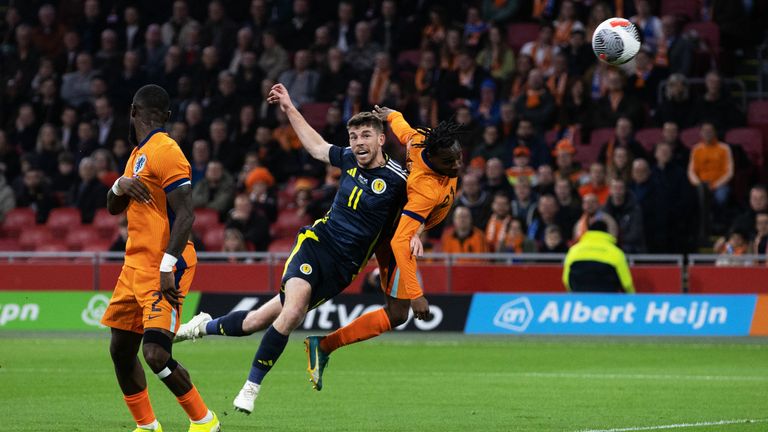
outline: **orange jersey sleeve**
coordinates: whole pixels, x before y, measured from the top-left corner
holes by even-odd
[[[424,136],[410,126],[406,121],[400,112],[395,111],[390,114],[387,119],[393,132],[397,137],[401,144],[406,145],[413,143],[419,143],[424,140]]]

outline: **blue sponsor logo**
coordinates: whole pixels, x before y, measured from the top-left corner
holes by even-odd
[[[551,295],[535,294],[475,294],[473,298],[465,330],[469,333],[524,334],[638,335],[740,336],[749,335],[756,299],[755,295],[670,295],[572,294]]]

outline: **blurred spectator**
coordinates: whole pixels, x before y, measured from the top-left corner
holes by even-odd
[[[550,194],[539,197],[535,211],[532,215],[528,222],[527,237],[533,241],[538,245],[542,245],[545,239],[546,226],[564,226],[563,222],[560,217],[559,206],[556,197]]]
[[[237,229],[225,229],[224,234],[224,239],[222,245],[222,252],[227,253],[231,253],[246,252],[247,250],[245,240],[242,232]],[[241,259],[234,256],[235,255],[231,255],[226,258],[227,262],[234,263],[240,261]]]
[[[128,126],[127,121],[115,118],[112,106],[107,97],[99,97],[94,102],[94,106],[96,117],[95,121],[98,129],[98,137],[97,139],[99,146],[110,148],[117,138],[127,136],[128,130]]]
[[[263,78],[263,73],[257,64],[257,59],[256,54],[252,51],[245,51],[242,56],[239,67],[235,73],[235,78],[238,94],[245,98],[258,98],[260,95],[261,85]]]
[[[317,100],[324,102],[341,101],[344,97],[349,82],[352,78],[352,73],[344,60],[343,52],[337,48],[331,48],[328,52],[328,59],[327,63],[321,72],[319,82],[317,86]]]
[[[80,36],[76,31],[70,30],[65,33],[63,39],[63,50],[58,56],[54,57],[57,72],[61,74],[64,73],[69,73],[76,70],[77,56],[81,49],[80,42]]]
[[[346,53],[346,59],[352,70],[358,79],[365,80],[369,78],[375,63],[375,55],[382,50],[379,44],[371,39],[371,31],[370,24],[362,20],[355,25],[355,40],[354,44],[350,46]]]
[[[727,203],[730,195],[730,188],[729,183],[733,176],[734,172],[733,160],[730,148],[727,144],[718,141],[715,126],[710,123],[703,123],[700,130],[701,141],[695,145],[692,151],[688,171],[688,179],[693,186],[711,192],[716,203],[720,208]]]
[[[510,160],[508,149],[500,139],[499,137],[498,128],[494,125],[488,125],[483,128],[482,140],[478,145],[474,146],[470,159],[472,160],[479,159],[484,162],[486,162],[493,158],[499,159],[503,164],[508,165]]]
[[[548,225],[545,230],[545,236],[543,245],[539,249],[539,253],[557,253],[564,254],[568,252],[568,248],[563,238],[561,230],[557,225]]]
[[[218,0],[214,0],[208,4],[208,18],[201,30],[201,40],[204,45],[213,45],[221,52],[230,53],[235,45],[237,28],[233,21],[226,15],[222,2]]]
[[[468,7],[464,28],[464,36],[465,46],[475,49],[479,46],[481,40],[488,30],[489,28],[488,24],[484,22],[481,18],[479,10],[477,7]]]
[[[478,67],[468,52],[462,51],[457,58],[457,69],[447,73],[444,92],[449,101],[455,106],[462,104],[467,105],[473,100],[479,99],[481,86],[485,79],[486,75],[483,70]]]
[[[122,71],[120,75],[115,77],[111,86],[112,92],[112,96],[115,102],[118,106],[129,106],[136,91],[146,82],[146,78],[144,74],[140,69],[140,59],[139,54],[135,51],[126,51],[123,56]]]
[[[128,227],[127,218],[123,215],[121,215],[118,224],[118,234],[111,245],[109,249],[110,252],[123,252],[126,250],[126,246],[128,238]]]
[[[238,119],[242,102],[240,95],[237,94],[234,76],[227,70],[219,72],[217,79],[217,90],[212,94],[208,108],[209,112],[214,113],[224,120],[228,124],[235,123]]]
[[[442,236],[441,241],[442,249],[444,253],[483,253],[488,252],[484,234],[479,228],[473,226],[472,215],[469,209],[462,206],[454,208],[452,223],[452,228],[445,231]]]
[[[525,178],[520,178],[514,187],[514,198],[511,204],[511,212],[512,216],[521,220],[528,224],[529,224],[532,219],[537,206],[537,201],[535,196],[533,196],[531,184]]]
[[[375,55],[375,66],[370,81],[368,95],[368,103],[370,106],[383,104],[389,86],[392,78],[393,72],[391,67],[389,55],[384,52],[380,52]]]
[[[528,75],[526,90],[516,101],[515,106],[515,112],[522,117],[530,120],[537,132],[542,132],[549,129],[554,119],[555,109],[555,102],[553,97],[544,85],[544,78],[542,72],[538,69],[532,69]]]
[[[4,219],[6,214],[16,206],[16,200],[12,188],[7,184],[5,176],[0,175],[0,224]]]
[[[508,95],[510,101],[515,102],[526,92],[528,84],[528,75],[533,69],[533,61],[530,56],[521,54],[517,59],[516,67],[511,78]]]
[[[57,171],[58,165],[58,156],[63,149],[59,140],[56,134],[56,129],[52,124],[46,123],[41,126],[38,134],[36,146],[37,159],[40,167],[48,178],[52,178]]]
[[[634,23],[641,35],[641,39],[644,45],[648,47],[651,52],[657,51],[659,41],[663,38],[662,25],[661,21],[658,17],[653,15],[649,0],[639,0],[634,3],[638,14],[631,17],[630,21]]]
[[[225,224],[226,228],[238,230],[244,238],[253,246],[253,250],[258,251],[266,251],[270,243],[269,222],[270,222],[266,216],[253,211],[253,204],[247,194],[240,194],[235,198],[233,209],[229,211]]]
[[[553,71],[546,80],[546,86],[551,95],[554,97],[555,104],[558,108],[562,106],[564,102],[570,80],[570,79],[567,67],[567,59],[564,53],[559,53],[555,55],[553,62]]]
[[[758,212],[755,217],[755,234],[752,238],[752,249],[751,253],[762,256],[766,255],[768,243],[768,213],[764,212]]]
[[[116,32],[110,28],[102,31],[100,35],[101,47],[95,55],[94,60],[96,68],[104,75],[110,77],[119,73],[121,69],[122,61],[121,53],[118,48],[118,37]]]
[[[582,238],[569,250],[564,263],[563,282],[567,289],[574,292],[614,292],[635,293],[632,278],[625,255],[616,245],[616,237],[610,233],[607,224],[602,221],[596,221],[590,225]]]
[[[651,53],[644,48],[639,51],[634,60],[635,66],[634,73],[629,76],[627,87],[627,91],[643,104],[644,109],[653,109],[657,104],[657,88],[666,74],[665,70],[655,67]]]
[[[168,47],[162,43],[162,36],[159,24],[150,24],[147,28],[145,34],[145,41],[143,46],[141,47],[140,52],[143,62],[144,70],[149,77],[158,77],[163,68],[163,64]]]
[[[628,148],[624,147],[616,147],[613,152],[613,156],[607,163],[606,169],[608,178],[620,178],[626,181],[630,181],[631,170],[633,159],[630,157]]]
[[[666,83],[664,100],[660,104],[657,109],[654,116],[656,124],[661,125],[671,122],[682,128],[687,128],[693,125],[696,120],[693,110],[694,106],[689,94],[689,88],[686,77],[678,73],[670,75]]]
[[[730,94],[724,91],[721,75],[716,71],[709,71],[705,77],[705,84],[706,92],[693,105],[693,117],[700,123],[710,123],[714,126],[716,130],[722,134],[727,130],[744,124],[744,116],[740,109],[732,100]]]
[[[212,159],[220,161],[229,172],[236,172],[242,164],[243,160],[243,154],[242,149],[235,147],[229,138],[227,123],[222,119],[214,119],[209,128],[211,156]]]
[[[533,60],[535,67],[540,70],[545,75],[549,76],[553,71],[553,60],[555,55],[559,52],[560,48],[553,43],[554,29],[551,23],[543,22],[540,27],[538,36],[536,40],[528,42],[521,47],[520,54],[530,56]]]
[[[559,12],[557,18],[553,23],[554,29],[553,43],[562,48],[569,44],[570,38],[574,31],[584,31],[584,24],[578,20],[576,13],[576,9],[572,0],[566,0],[561,3]]]
[[[319,75],[316,71],[309,69],[311,59],[309,50],[302,49],[296,52],[294,59],[294,67],[281,73],[278,79],[288,90],[292,98],[294,104],[299,107],[304,103],[314,101],[319,79]]]
[[[492,196],[499,192],[501,192],[511,197],[514,195],[513,188],[507,180],[504,169],[504,167],[500,159],[494,157],[494,158],[489,159],[485,165],[485,175],[483,189]],[[528,184],[529,190],[530,188],[530,184]]]
[[[751,188],[749,195],[749,208],[734,219],[732,224],[732,228],[745,233],[751,238],[755,236],[756,231],[756,218],[758,214],[768,212],[768,190],[764,184],[757,184]]]
[[[507,141],[516,133],[517,124],[518,120],[514,109],[514,105],[510,102],[503,102],[500,106],[500,119],[497,125],[501,136],[502,140]]]
[[[569,239],[577,222],[581,216],[582,211],[580,202],[575,196],[573,185],[566,179],[558,179],[555,184],[554,193],[559,207],[558,216],[562,222],[564,238]]]
[[[398,14],[396,0],[385,0],[381,2],[381,16],[377,21],[373,31],[374,37],[387,53],[395,54],[407,45],[408,25],[403,17]]]
[[[192,172],[192,176],[191,180],[194,187],[205,175],[205,172],[210,161],[210,148],[208,142],[201,139],[202,140],[197,140],[193,143],[192,152],[191,168]]]
[[[629,153],[629,157],[633,159],[638,158],[643,158],[647,159],[648,155],[642,145],[634,139],[633,124],[629,118],[623,116],[618,118],[615,124],[615,135],[606,143],[602,145],[598,158],[601,163],[612,160],[614,152],[616,148],[623,147],[627,149]]]
[[[486,126],[491,125],[495,126],[500,120],[500,107],[499,103],[496,99],[496,86],[493,80],[488,78],[481,85],[480,99],[473,101],[471,107],[473,114],[473,116],[479,124]]]
[[[435,53],[430,50],[423,50],[421,53],[419,64],[414,77],[414,85],[417,91],[422,92],[430,91],[434,92],[438,89],[445,78],[447,73],[437,62]]]
[[[124,173],[127,162],[130,157],[132,149],[128,147],[127,139],[119,138],[115,140],[112,150],[112,153],[114,157],[118,173]]]
[[[54,199],[51,193],[49,185],[44,176],[43,172],[38,167],[32,166],[25,172],[19,182],[15,185],[14,190],[16,198],[16,205],[19,207],[30,207],[36,212],[36,223],[45,223],[48,217],[49,212],[55,205]],[[104,197],[106,199],[106,191]]]
[[[321,134],[325,141],[341,147],[345,147],[348,145],[349,137],[346,126],[342,121],[341,112],[339,108],[336,105],[329,107],[326,116],[326,124]]]
[[[533,253],[537,251],[537,245],[535,241],[527,237],[523,228],[523,224],[520,219],[515,218],[510,221],[508,230],[504,239],[503,245],[500,249],[501,252],[513,253],[517,254],[524,253]]]
[[[501,1],[491,0],[483,0],[482,5],[483,17],[487,22],[498,23],[505,23],[516,13],[520,6],[520,2],[512,0],[505,0]]]
[[[579,185],[585,177],[585,173],[580,168],[573,160],[573,156],[576,151],[569,138],[563,138],[557,143],[553,152],[557,168],[555,175],[555,179],[566,179],[574,185]]]
[[[686,169],[675,162],[673,158],[672,146],[665,142],[660,142],[655,149],[655,162],[652,172],[652,180],[656,196],[655,201],[648,198],[641,200],[644,206],[650,207],[650,212],[653,216],[651,231],[647,235],[649,252],[653,253],[668,252],[685,252],[691,218],[685,216],[688,209]],[[633,170],[633,182],[629,187],[636,196],[643,195],[640,191],[643,187],[641,180]]]
[[[609,188],[606,179],[606,170],[604,165],[596,162],[596,163],[591,164],[589,171],[589,182],[581,186],[578,191],[582,199],[588,194],[593,194],[597,197],[600,204],[604,205],[608,199],[609,193]]]
[[[580,128],[581,132],[581,138],[588,137],[591,130],[592,114],[592,100],[584,93],[584,82],[581,80],[576,80],[571,83],[568,93],[565,96],[563,104],[559,112],[559,123],[561,127],[568,128],[571,136],[576,132],[575,128]]]
[[[57,165],[57,171],[51,178],[51,190],[59,196],[65,196],[69,194],[78,180],[78,174],[75,168],[75,160],[72,154],[68,152],[62,152],[58,154]]]
[[[77,70],[63,75],[61,89],[61,96],[64,101],[73,106],[77,107],[89,100],[91,80],[97,73],[93,70],[92,59],[91,55],[87,53],[81,53],[77,55],[76,65],[77,63]]]
[[[75,149],[75,155],[78,160],[90,155],[98,146],[95,133],[95,128],[93,124],[85,120],[81,120],[78,125],[77,130],[77,139]]]
[[[533,168],[537,168],[544,164],[548,164],[551,160],[548,147],[540,135],[536,131],[534,123],[525,116],[519,120],[514,139],[510,142],[510,146],[513,150],[525,146],[530,152],[530,163]]]
[[[137,50],[143,43],[144,34],[142,33],[141,28],[139,12],[136,6],[129,5],[124,9],[123,18],[123,22],[118,31],[121,43],[121,49],[125,51],[130,51]]]
[[[672,153],[672,162],[687,170],[690,157],[690,150],[684,145],[679,136],[679,129],[678,125],[672,122],[665,122],[662,127],[662,139],[661,141],[669,146]]]
[[[263,49],[259,58],[258,65],[265,74],[268,79],[274,80],[285,70],[289,68],[289,59],[288,54],[284,48],[278,44],[274,31],[267,29],[262,35],[262,45]]]
[[[342,118],[345,123],[352,117],[368,107],[364,105],[363,96],[363,87],[360,81],[352,80],[348,84],[345,94],[341,102],[342,114]]]
[[[576,29],[572,30],[568,41],[568,45],[562,48],[561,52],[565,54],[568,67],[568,74],[575,76],[581,76],[596,62],[595,57],[591,49],[591,44],[586,40],[584,30]]]
[[[657,47],[655,60],[655,64],[660,67],[668,68],[671,73],[680,73],[687,76],[690,72],[694,50],[692,44],[686,37],[682,35],[682,23],[675,17],[671,15],[666,15],[661,18],[662,26],[662,34]]]
[[[505,32],[501,26],[494,25],[489,28],[487,39],[483,48],[476,57],[476,61],[478,65],[489,72],[493,78],[500,81],[504,81],[511,76],[515,69],[515,56],[513,50],[508,47],[505,41]]]
[[[353,42],[354,38],[353,32],[354,22],[354,7],[351,1],[341,1],[338,6],[337,13],[337,22],[335,28],[336,41],[335,45],[341,52],[346,53]]]
[[[231,206],[234,195],[234,181],[231,175],[225,171],[221,162],[216,160],[209,162],[206,171],[205,177],[201,180],[193,187],[192,196],[193,204],[195,208],[209,208],[215,210],[220,214],[224,214]]]
[[[554,193],[555,183],[555,176],[551,165],[547,164],[540,165],[536,171],[536,175],[532,184],[535,184],[534,191],[535,193],[540,195],[548,193],[550,194]]]
[[[421,43],[422,49],[427,49],[436,47],[442,45],[446,37],[446,31],[447,29],[445,13],[445,9],[440,6],[432,6],[429,11],[428,16],[428,23],[424,27],[422,33],[422,41]]]
[[[531,183],[534,183],[536,173],[530,165],[529,163],[530,159],[530,150],[525,146],[519,146],[513,149],[513,166],[506,170],[507,181],[514,186],[517,182],[519,178],[524,177]]]
[[[109,188],[101,182],[97,176],[96,166],[92,157],[84,157],[79,164],[79,182],[73,187],[70,202],[80,210],[82,223],[87,224],[92,223],[96,210],[100,208],[106,208],[106,199]]]
[[[457,206],[461,206],[470,210],[472,219],[477,227],[483,229],[486,227],[487,221],[490,215],[491,196],[481,188],[480,178],[474,174],[466,174],[462,177],[457,202]]]
[[[746,233],[733,229],[729,231],[726,240],[722,238],[717,240],[713,247],[714,252],[723,256],[723,258],[719,258],[716,262],[717,265],[731,265],[745,262],[741,261],[735,260],[729,260],[728,257],[733,256],[740,256],[748,254],[750,246]]]
[[[645,242],[645,236],[642,210],[633,197],[627,193],[627,189],[626,182],[621,179],[612,179],[610,185],[610,196],[603,209],[615,220],[618,225],[619,231],[619,242],[621,249],[628,253],[643,253],[646,251]]]
[[[177,0],[173,2],[172,15],[170,19],[162,25],[161,30],[163,44],[168,46],[175,45],[184,45],[187,41],[188,34],[192,26],[198,26],[197,21],[190,17],[188,9],[187,2],[183,0]]]
[[[78,116],[76,110],[70,106],[65,106],[63,109],[60,120],[61,128],[61,140],[64,148],[70,151],[74,151],[76,148],[77,141]]]
[[[491,207],[492,212],[485,229],[485,233],[486,243],[490,252],[497,252],[502,250],[512,218],[510,211],[510,199],[505,193],[498,193],[493,196]]]
[[[91,156],[98,178],[106,187],[111,188],[114,183],[120,176],[118,172],[115,160],[112,153],[108,150],[103,148],[95,150]]]
[[[621,71],[617,69],[609,69],[606,76],[607,89],[607,93],[598,100],[595,105],[593,124],[595,128],[606,127],[611,127],[615,126],[621,117],[626,117],[630,121],[632,125],[641,123],[643,113],[640,105],[634,97],[626,92],[625,77]]]
[[[614,218],[602,209],[597,198],[594,194],[588,194],[582,198],[582,216],[574,226],[573,233],[573,239],[578,241],[592,223],[599,221],[604,222],[608,228],[608,232],[615,237],[618,237],[618,227]]]
[[[63,25],[57,21],[56,11],[53,5],[47,4],[43,4],[38,11],[38,19],[39,25],[34,29],[33,40],[35,45],[42,55],[50,57],[55,57],[62,49],[62,42],[65,30]]]
[[[273,80],[266,78],[261,81],[260,88],[261,96],[259,99],[259,104],[256,111],[258,125],[270,128],[277,126],[277,113],[278,109],[276,105],[267,103],[267,97],[272,87],[276,83]]]
[[[52,77],[42,79],[39,89],[39,93],[34,99],[34,108],[37,120],[43,123],[51,123],[58,124],[63,110],[63,101],[59,98],[56,80]]]
[[[458,65],[457,63],[459,54],[462,52],[463,48],[460,30],[456,28],[449,28],[446,34],[445,40],[441,45],[439,51],[440,64],[443,69],[451,71],[456,69]]]
[[[338,168],[327,164],[324,182],[319,188],[314,191],[314,200],[309,204],[308,211],[312,219],[320,219],[328,212],[332,205],[335,195],[338,190],[339,179],[341,175],[341,170]]]
[[[31,104],[25,103],[20,106],[11,130],[9,134],[9,139],[13,142],[17,144],[22,152],[31,152],[35,150],[38,133],[37,123],[34,110]]]
[[[313,40],[314,33],[317,26],[310,13],[310,2],[307,0],[293,0],[292,18],[282,24],[281,35],[281,40],[285,42],[285,48],[292,52],[309,47]]]

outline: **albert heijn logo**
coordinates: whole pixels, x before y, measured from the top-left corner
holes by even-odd
[[[532,321],[533,317],[533,310],[530,301],[527,297],[521,297],[506,303],[500,307],[493,320],[493,324],[498,327],[517,332],[524,332]]]

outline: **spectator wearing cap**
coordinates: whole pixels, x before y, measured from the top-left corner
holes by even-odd
[[[473,225],[472,215],[469,209],[460,205],[453,210],[452,227],[444,232],[441,239],[442,249],[444,253],[484,253],[489,252],[483,231]]]
[[[533,184],[536,177],[536,172],[530,165],[530,151],[528,147],[524,146],[516,146],[513,151],[513,166],[507,169],[506,172],[507,180],[514,186],[522,176],[523,177],[527,178],[529,182]]]
[[[541,135],[537,133],[534,123],[526,117],[522,117],[518,123],[516,130],[515,137],[511,141],[509,147],[515,149],[519,147],[526,147],[530,152],[530,164],[533,168],[537,168],[542,165],[550,163],[551,159],[549,154],[549,150]]]
[[[503,81],[510,77],[514,71],[515,67],[515,56],[513,50],[508,47],[505,41],[505,30],[497,24],[491,26],[488,32],[488,36],[485,44],[483,48],[476,57],[476,63],[481,67],[488,71],[494,79]]]
[[[547,89],[545,85],[544,76],[541,70],[537,69],[532,69],[528,75],[526,89],[517,99],[515,105],[515,111],[522,117],[529,119],[532,123],[535,129],[539,132],[549,129],[554,120],[555,108],[555,101],[552,95]]]
[[[495,125],[500,121],[500,105],[496,98],[496,85],[492,78],[485,79],[481,86],[480,99],[472,102],[471,110],[473,116],[479,124],[484,126]]]
[[[252,169],[246,178],[245,183],[245,190],[249,195],[253,207],[253,211],[264,217],[272,223],[277,220],[277,200],[274,188],[275,183],[274,178],[269,171],[262,167]]]
[[[555,179],[566,179],[574,185],[579,185],[586,177],[584,173],[573,159],[573,157],[576,151],[569,138],[564,138],[558,141],[553,152],[556,164]]]
[[[720,208],[726,204],[730,195],[729,183],[734,173],[734,165],[730,148],[727,144],[720,142],[717,138],[716,130],[713,124],[709,123],[701,124],[700,133],[701,141],[695,145],[692,151],[688,171],[688,178],[691,184],[695,187],[711,192],[716,203]]]
[[[632,278],[624,252],[616,246],[616,237],[609,233],[608,227],[604,221],[596,221],[589,225],[589,229],[569,251],[565,259],[562,280],[567,290],[575,292],[618,292],[631,293],[635,292]]]
[[[230,174],[225,170],[221,162],[217,160],[209,162],[206,170],[205,177],[194,186],[192,192],[192,200],[194,208],[208,208],[217,211],[221,216],[231,207],[234,196],[234,180]]]
[[[590,225],[596,221],[602,221],[607,225],[609,233],[615,237],[619,234],[617,224],[613,217],[602,209],[596,195],[592,194],[588,194],[582,198],[582,216],[574,226],[573,233],[573,239],[578,241],[587,230]]]
[[[606,181],[606,171],[605,166],[597,162],[590,165],[589,174],[589,182],[579,187],[578,193],[582,198],[588,194],[593,194],[597,197],[600,204],[604,205],[609,195],[609,188]]]

